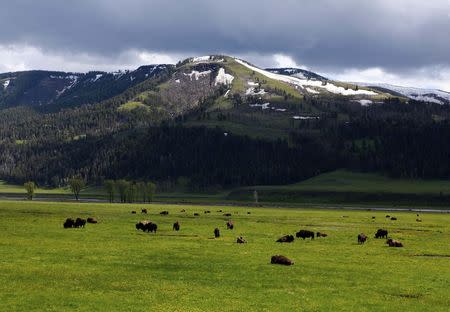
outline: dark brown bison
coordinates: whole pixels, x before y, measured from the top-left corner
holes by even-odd
[[[212,212],[208,210],[207,210],[203,212],[205,213],[203,214],[208,214]]]
[[[173,230],[178,231],[180,230],[180,225],[178,221],[174,223],[173,226]]]
[[[151,222],[147,224],[144,227],[143,231],[152,232],[156,233],[157,229],[157,224]]]
[[[372,219],[376,219],[376,217],[374,216],[372,216]]]
[[[290,243],[294,241],[294,236],[292,235],[286,235],[282,237],[277,240],[276,242],[285,243]]]
[[[276,255],[271,257],[271,264],[291,265],[295,264],[294,263],[293,261],[286,257],[282,255]]]
[[[144,221],[141,221],[137,223],[136,224],[135,226],[137,230],[141,230],[144,231],[145,225],[151,222],[147,220],[142,220]]]
[[[386,218],[390,218],[390,215],[386,215]]]
[[[98,223],[97,219],[92,217],[88,217],[90,218],[87,218],[87,223],[95,224]]]
[[[69,218],[67,218],[63,225],[64,228],[73,228],[75,224],[75,221],[73,219]]]
[[[296,237],[299,238],[306,239],[304,238],[309,238],[314,239],[314,232],[306,230],[300,230],[300,231],[296,233]]]
[[[248,215],[252,214],[250,213],[252,212],[247,212]]]
[[[86,220],[85,219],[77,218],[74,225],[75,228],[84,228],[85,224],[86,224]]]
[[[199,213],[195,213],[192,215],[196,216],[200,216],[200,214]]]
[[[403,244],[400,242],[396,240],[390,239],[389,238],[386,242],[389,246],[390,247],[403,247]]]
[[[136,214],[136,211],[131,211],[131,214]]]
[[[317,232],[316,235],[318,237],[326,237],[329,236],[325,233]]]
[[[358,244],[364,244],[366,242],[367,238],[367,236],[365,234],[361,233],[358,236]]]
[[[146,214],[148,213],[147,209],[141,209],[141,213]]]
[[[159,213],[161,214],[159,215],[167,215],[170,213],[167,211],[163,211]]]
[[[217,212],[222,213],[223,211],[222,210],[218,210]]]
[[[397,220],[397,218],[396,217],[392,217],[389,219],[393,220]]]
[[[234,228],[234,222],[233,221],[229,221],[226,223],[227,229],[233,230]]]
[[[185,211],[187,210],[183,209],[179,212],[187,212]]]
[[[226,213],[222,215],[225,216],[229,217],[233,214],[229,213]]]
[[[387,240],[388,232],[388,231],[384,229],[378,229],[376,233],[375,234],[375,238],[386,238]]]
[[[246,243],[246,241],[242,236],[237,238],[237,243],[241,244]]]
[[[215,228],[214,231],[214,236],[215,238],[219,238],[220,236],[220,230],[217,228]]]

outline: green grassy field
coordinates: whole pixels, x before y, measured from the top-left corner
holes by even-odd
[[[139,210],[143,205],[55,203],[0,201],[0,311],[279,311],[447,311],[450,304],[450,214],[421,214],[422,223],[416,222],[416,213],[395,213],[398,221],[387,220],[383,212],[196,206],[145,205],[150,210],[148,215],[131,215],[130,210]],[[296,233],[300,228],[328,233],[329,237],[308,241],[297,240],[291,244],[279,244],[274,241],[282,235]],[[63,229],[62,224],[66,217],[82,217],[93,216],[99,219],[99,224],[89,224],[83,229]],[[383,241],[372,238],[377,228],[387,228],[392,237],[403,241],[405,248],[388,248]],[[135,231],[135,221],[148,219],[158,223],[157,235]],[[282,253],[295,261],[295,265],[288,267],[270,264],[270,256]],[[234,230],[225,230],[226,219],[218,209],[231,213],[236,226]],[[364,231],[370,238],[365,245],[356,245],[356,235]],[[235,238],[241,235],[249,241],[246,245],[235,244]],[[213,230],[216,226],[221,228],[222,238],[213,239]],[[172,223],[178,220],[182,225],[179,233],[172,231]],[[169,216],[159,216],[161,210],[169,210]],[[194,217],[193,212],[200,212],[200,217]],[[211,210],[211,214],[204,214],[203,210]]]

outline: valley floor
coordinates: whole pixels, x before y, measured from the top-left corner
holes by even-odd
[[[232,206],[145,205],[125,204],[35,202],[0,201],[0,311],[63,311],[67,310],[88,311],[168,311],[447,311],[450,304],[450,215],[429,213],[395,212],[396,221],[385,218],[386,212],[367,211],[255,208]],[[284,234],[293,234],[302,228],[327,233],[328,237],[305,241],[297,239],[292,244],[281,244],[274,241]],[[87,224],[84,229],[62,229],[65,218],[96,216],[99,224]],[[388,248],[384,239],[374,239],[373,234],[379,228],[387,228],[391,237],[403,241],[405,248]],[[134,223],[146,219],[158,223],[158,232],[150,234],[137,231]],[[270,264],[271,255],[282,254],[296,261],[293,266],[287,267]],[[366,244],[358,245],[355,237],[363,231],[369,237]],[[235,230],[227,230],[225,224],[231,218],[235,223]],[[243,236],[249,243],[240,245],[235,242],[237,236]],[[181,225],[181,232],[173,232],[172,225],[177,220]],[[213,230],[220,227],[221,238],[213,239]],[[146,216],[138,213],[145,207],[149,212]],[[169,211],[168,217],[158,214],[163,210]],[[225,217],[222,213],[231,213],[233,217]],[[138,214],[130,214],[130,210],[137,210]]]

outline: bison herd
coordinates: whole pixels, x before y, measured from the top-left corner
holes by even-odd
[[[64,228],[84,228],[87,222],[94,224],[99,222],[95,218],[90,217],[86,219],[78,218],[75,219],[67,218],[63,225]],[[386,238],[386,244],[390,247],[403,247],[403,244],[399,241],[388,237],[388,231],[385,229],[378,229],[375,233],[374,237],[377,239]],[[156,233],[158,227],[156,223],[147,220],[143,220],[135,224],[136,230],[142,230],[143,232]],[[313,231],[303,229],[295,233],[296,237],[304,240],[308,238],[312,240],[316,237],[318,238],[322,237],[323,238],[329,236],[325,233],[321,232],[314,233]],[[271,264],[292,265],[295,263],[288,258],[282,255],[274,255],[271,259]],[[283,243],[290,243],[294,241],[294,235],[285,235],[276,240],[276,242]],[[365,243],[368,238],[363,232],[357,235],[357,243],[361,245]],[[226,226],[228,230],[233,230],[235,226],[234,222],[228,219]],[[180,231],[181,225],[177,220],[173,225],[173,231]],[[215,238],[220,238],[220,228],[215,228],[213,232]],[[247,243],[247,241],[241,236],[236,239],[236,243],[241,244]],[[162,211],[159,215],[164,216],[169,215],[169,211]],[[140,210],[142,214],[146,214],[149,212],[145,208]],[[386,218],[390,218],[392,220],[397,220],[397,218],[386,215]],[[224,213],[223,216],[230,217],[232,213]],[[206,214],[212,213],[208,210],[203,212]],[[194,216],[199,216],[199,213],[194,213]],[[421,222],[421,219],[416,219],[417,222]],[[137,214],[134,210],[130,213]],[[187,212],[184,208],[181,212]],[[222,209],[217,211],[222,213]]]

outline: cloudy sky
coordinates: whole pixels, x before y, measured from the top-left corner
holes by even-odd
[[[72,71],[109,70],[135,68],[142,64],[159,63],[172,63],[189,56],[220,53],[239,56],[261,67],[284,66],[294,66],[303,67],[336,79],[351,81],[387,82],[401,85],[437,88],[450,91],[450,0],[246,0],[213,1],[209,0],[81,0],[66,1],[56,0],[0,0],[0,72],[33,69],[46,69]]]

